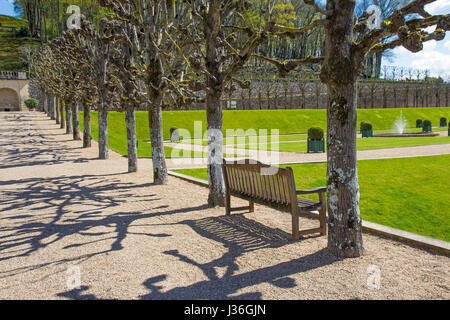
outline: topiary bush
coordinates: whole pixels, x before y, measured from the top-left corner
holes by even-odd
[[[308,139],[313,140],[322,140],[324,137],[324,130],[318,127],[311,127],[308,131]]]
[[[431,121],[429,120],[424,120],[423,122],[423,126],[427,126],[428,127],[432,125]]]
[[[432,124],[430,120],[424,120],[423,123],[423,132],[431,132],[432,130]]]
[[[325,152],[324,130],[318,127],[311,127],[308,131],[307,151],[308,153],[313,152],[315,153],[320,152]]]
[[[28,107],[26,108],[33,109],[37,108],[37,107],[39,103],[40,102],[36,99],[31,98],[24,100],[24,104]]]
[[[372,124],[364,122],[362,122],[361,125],[360,129],[362,130],[360,131],[371,131],[373,128]]]

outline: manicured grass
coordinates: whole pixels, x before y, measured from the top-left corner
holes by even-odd
[[[268,134],[264,135],[238,137],[234,136],[230,137],[224,137],[225,141],[224,142],[225,145],[247,144],[251,144],[269,142],[269,144],[272,140],[272,135]],[[276,136],[279,142],[293,141],[303,141],[307,139],[307,134],[281,134]],[[188,144],[201,145],[205,146],[208,144],[206,139],[185,139],[179,143]],[[422,132],[422,129],[418,128],[407,128],[403,131],[406,133],[411,133]],[[393,133],[397,132],[396,129],[385,129],[381,130],[375,130],[376,133]],[[435,131],[439,130],[438,128],[434,128]]]
[[[270,129],[278,129],[280,134],[291,133],[306,133],[311,126],[318,126],[326,130],[326,109],[321,110],[244,110],[234,111],[226,110],[223,114],[223,121],[224,135],[226,135],[226,129],[231,129],[240,128],[244,130],[253,129],[257,132],[262,129],[268,129],[267,135],[271,133]],[[408,122],[410,127],[415,126],[416,119],[430,119],[434,125],[439,125],[439,121],[440,117],[450,118],[450,107],[443,107],[441,108],[419,108],[375,109],[364,109],[358,110],[358,123],[364,121],[372,123],[375,130],[387,129],[391,129],[402,111],[404,117]],[[170,128],[175,127],[187,129],[192,135],[194,132],[194,121],[201,121],[203,125],[201,133],[203,135],[206,129],[206,116],[205,111],[168,111],[163,113],[164,127],[164,135],[165,139],[170,139]]]
[[[450,241],[450,184],[448,183],[450,155],[440,156],[359,161],[358,166],[360,190],[361,196],[360,205],[362,219],[399,229],[443,240]],[[326,163],[319,164],[307,164],[289,165],[294,171],[297,189],[307,189],[326,185]],[[207,180],[207,174],[206,169],[194,169],[190,170],[173,170],[180,173]]]
[[[362,150],[437,144],[450,143],[449,137],[421,137],[417,138],[380,138],[358,139],[358,150]],[[108,128],[109,144],[112,149],[123,155],[127,155],[125,116],[122,112],[110,112],[108,118]],[[136,114],[137,119],[136,124],[137,129],[138,147],[138,157],[151,157],[151,147],[149,143],[145,142],[150,140],[150,136],[148,126],[147,112],[143,111]],[[289,152],[306,152],[306,140],[307,136],[305,134],[279,135],[279,150]],[[164,112],[163,116],[164,128],[173,126],[177,113],[179,121],[187,122],[185,121],[193,121],[193,116],[205,113],[201,111],[180,111],[176,112]],[[225,138],[225,144],[244,143],[254,142],[256,137],[238,138]],[[274,112],[280,116],[285,112],[296,111],[298,115],[302,115],[306,117],[312,112],[319,112],[322,110],[284,110]],[[92,129],[94,139],[98,139],[97,116],[97,112],[92,112]],[[444,111],[448,112],[449,108],[424,108],[423,112],[433,112],[437,115],[444,114]],[[201,152],[194,152],[186,151],[182,157],[201,157],[206,155]],[[264,120],[266,113],[263,111],[251,111],[257,119],[260,115]],[[380,113],[386,112],[387,109],[372,109],[375,118]],[[270,135],[268,136],[260,136],[258,142],[272,141]],[[232,112],[238,118],[242,116],[238,111],[227,111],[223,115],[232,115]],[[261,148],[261,145],[252,145],[248,146],[239,146],[239,148],[254,149]],[[166,146],[166,156],[171,157],[173,149]],[[206,141],[199,140],[195,140],[194,144],[199,144],[206,145]],[[283,141],[293,141],[295,140],[304,140],[297,143],[283,143]],[[83,120],[82,113],[80,114],[81,125]],[[271,146],[269,143],[266,148],[270,150]],[[267,123],[272,125],[272,122],[266,119]],[[413,128],[409,131],[417,131],[417,129]],[[408,112],[403,112],[404,117]],[[236,121],[231,121],[237,125]],[[413,109],[405,109],[409,111]],[[365,112],[368,110],[360,110]]]
[[[383,149],[390,148],[405,147],[420,146],[440,144],[445,144],[450,143],[450,137],[413,137],[409,138],[370,138],[358,139],[357,144],[357,149],[360,150]]]
[[[240,136],[224,137],[224,145],[235,145],[259,143],[272,142],[272,136],[268,133],[267,135],[249,136]],[[279,141],[299,141],[307,139],[307,134],[287,134],[285,135],[276,135],[276,139]],[[207,139],[187,139],[179,142],[185,144],[190,144],[207,146]]]
[[[306,133],[311,126],[318,126],[326,129],[326,110],[256,110],[252,111],[248,110],[232,111],[227,110],[223,112],[223,120],[224,133],[226,137],[226,129],[231,129],[240,128],[245,131],[251,129],[258,134],[260,130],[268,130],[266,134],[270,135],[272,129],[278,129],[280,134],[295,133]],[[443,107],[441,108],[417,108],[395,109],[363,109],[358,111],[358,122],[367,121],[372,123],[375,130],[387,129],[391,129],[395,121],[400,116],[400,110],[403,110],[403,117],[407,119],[410,125],[414,127],[416,119],[431,119],[435,125],[438,125],[440,117],[450,118],[450,107]],[[203,136],[206,131],[206,115],[205,111],[163,111],[163,123],[164,139],[170,140],[170,128],[174,127],[186,129],[191,133],[191,137],[183,137],[184,139],[199,138],[194,136],[194,122],[199,120],[199,135]],[[146,111],[140,111],[136,113],[137,123],[137,128],[139,140],[148,140],[148,116]],[[119,121],[123,121],[124,115],[118,112],[110,112],[109,121],[112,123]],[[235,131],[235,135],[243,135],[243,133]],[[245,135],[250,135],[248,131]]]
[[[26,19],[16,18],[11,16],[1,15],[0,16],[0,24],[2,24],[2,26],[15,27],[19,29],[19,28],[24,27],[28,27],[28,23]]]
[[[397,138],[396,137],[390,138],[385,137],[383,138],[379,137],[369,138],[361,138],[357,139],[357,150],[361,151],[364,150],[369,150],[393,148],[405,147],[422,146],[429,145],[446,144],[450,143],[450,137],[444,137],[419,137]],[[277,145],[271,146],[273,144],[240,146],[236,148],[242,148],[254,150],[272,150],[277,147],[277,151],[290,152],[297,152],[302,153],[307,152],[307,141],[300,141],[298,142],[280,143]]]
[[[108,117],[108,143],[110,148],[115,151],[124,156],[128,156],[127,143],[127,134],[125,122],[125,113],[111,112]],[[138,158],[152,158],[149,129],[147,124],[142,122],[136,122],[140,125],[136,127],[138,143]],[[166,158],[207,158],[207,153],[199,151],[181,150],[169,147],[165,147],[165,154]],[[94,140],[98,141],[98,116],[97,112],[91,112],[91,124],[92,136]],[[83,130],[83,124],[84,120],[83,116],[83,112],[80,112],[80,129]],[[234,157],[234,155],[225,154],[226,157]]]
[[[128,155],[127,144],[127,134],[125,122],[125,113],[111,112],[108,117],[108,143],[110,148],[122,155],[126,156]],[[148,126],[149,125],[137,127],[138,151],[138,157],[143,158],[152,158],[151,145],[149,142],[150,136]],[[169,147],[165,147],[165,154],[166,158],[177,157],[185,157],[189,158],[194,157],[207,157],[207,154],[202,152],[185,150],[179,151]],[[94,140],[98,141],[98,114],[95,112],[91,112],[91,124],[92,136]],[[84,120],[82,111],[80,113],[80,127],[82,131]]]
[[[18,49],[23,46],[39,46],[41,41],[28,37],[16,37],[15,34],[2,32],[0,35],[0,70],[28,70],[26,65],[20,58]],[[0,23],[4,26],[16,27],[18,31],[22,27],[28,27],[28,23],[25,19],[20,19],[8,16],[0,15]]]

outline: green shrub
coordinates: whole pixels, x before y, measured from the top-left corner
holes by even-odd
[[[361,130],[369,131],[373,129],[373,128],[372,124],[364,122],[362,122],[361,125]]]
[[[18,30],[16,30],[16,34],[15,32],[16,37],[29,37],[30,35],[29,29],[26,27],[22,27]]]
[[[418,125],[422,125],[423,123],[424,122],[420,119],[417,119],[416,122],[416,127]]]
[[[423,126],[426,127],[431,127],[432,124],[430,120],[424,120],[423,122]]]
[[[445,117],[441,117],[440,120],[440,122],[447,122],[447,119]]]
[[[311,127],[308,131],[308,139],[313,140],[322,140],[324,137],[324,130],[318,127]]]
[[[36,108],[38,106],[39,102],[38,100],[31,98],[27,99],[24,102],[27,107],[31,109],[32,108]]]

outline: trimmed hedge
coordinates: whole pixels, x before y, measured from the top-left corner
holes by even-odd
[[[29,98],[24,101],[24,104],[30,109],[35,108],[39,105],[39,101],[37,99]]]
[[[369,131],[373,129],[373,128],[372,124],[364,122],[362,122],[361,125],[360,129],[362,130],[366,130]]]
[[[313,140],[322,140],[324,137],[324,130],[318,127],[311,127],[308,131],[308,139]]]

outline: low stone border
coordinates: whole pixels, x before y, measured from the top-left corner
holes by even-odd
[[[431,250],[445,255],[450,256],[450,242],[445,241],[432,238],[401,230],[370,222],[366,221],[362,221],[362,227],[363,231],[378,235],[384,236],[396,240],[404,242],[422,248]],[[208,182],[204,180],[178,173],[173,172],[169,170],[167,174],[204,187],[208,187]],[[314,213],[312,213],[306,217],[318,219],[319,215]]]

